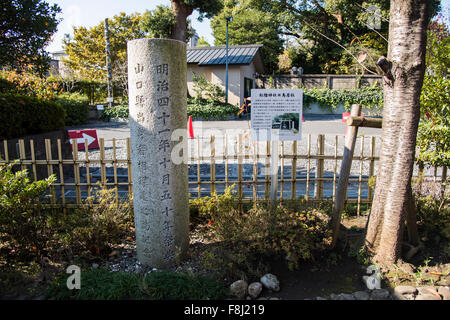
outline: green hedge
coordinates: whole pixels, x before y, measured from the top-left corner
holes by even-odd
[[[194,102],[194,100],[188,100],[187,109],[187,116],[192,116],[193,118],[214,119],[225,119],[229,115],[237,115],[237,113],[240,109],[238,107],[228,104],[217,102],[212,103],[210,102]],[[129,116],[128,103],[116,105],[110,108],[106,106],[101,118],[104,121],[108,121],[111,119],[128,119]]]
[[[64,122],[65,112],[62,106],[56,103],[41,99],[21,95],[11,94],[0,94],[0,139],[9,139],[31,134],[35,134],[57,130],[64,127]]]
[[[312,103],[318,103],[320,108],[331,111],[339,107],[340,104],[343,104],[346,110],[349,111],[352,104],[360,104],[365,108],[370,108],[376,113],[380,113],[383,107],[383,89],[368,87],[370,88],[350,89],[342,89],[338,90],[334,89],[303,89],[304,95],[304,108],[309,108]]]
[[[124,104],[113,105],[112,107],[106,106],[102,114],[101,115],[100,119],[104,121],[109,121],[112,119],[128,119],[129,115],[129,110],[128,103],[122,103]]]
[[[196,118],[201,118],[205,120],[214,119],[225,119],[229,115],[236,115],[240,109],[234,105],[217,102],[195,102],[195,100],[190,100],[192,101],[188,101],[187,108],[187,115]]]
[[[59,104],[64,108],[66,114],[65,119],[65,125],[67,126],[84,124],[88,122],[89,116],[89,101],[88,97],[82,94],[78,93],[70,93],[66,92],[58,95],[55,101]]]

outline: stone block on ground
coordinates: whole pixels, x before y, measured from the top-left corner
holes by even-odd
[[[262,290],[263,286],[260,282],[252,282],[248,287],[248,294],[253,298],[257,298],[260,294]]]
[[[389,300],[390,296],[390,294],[388,290],[384,289],[376,289],[371,292],[371,300]]]
[[[278,280],[276,276],[272,274],[268,273],[261,277],[260,281],[263,285],[265,287],[268,289],[276,292],[280,290],[280,285]]]
[[[353,292],[353,297],[354,296],[356,300],[369,300],[370,296],[368,292],[362,291],[358,291],[354,293]]]
[[[248,289],[248,285],[246,281],[242,280],[240,280],[233,282],[230,286],[230,294],[236,297],[241,299],[245,297],[247,294]]]

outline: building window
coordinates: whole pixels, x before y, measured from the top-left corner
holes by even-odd
[[[251,95],[251,90],[253,87],[253,80],[249,78],[244,78],[244,98],[250,97]]]

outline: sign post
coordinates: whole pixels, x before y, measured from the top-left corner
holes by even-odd
[[[278,179],[279,141],[301,140],[302,113],[303,93],[302,89],[252,89],[251,94],[252,103],[251,122],[251,133],[253,141],[271,141],[271,170],[270,174],[271,178],[270,200],[273,205],[277,201]],[[293,179],[297,173],[293,172]]]

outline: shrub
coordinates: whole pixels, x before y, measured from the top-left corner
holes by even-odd
[[[26,135],[47,132],[59,129],[64,127],[64,121],[65,113],[63,108],[57,103],[37,98],[14,94],[0,94],[0,104],[2,108],[2,112],[0,112],[0,121],[2,124],[0,127],[0,139],[9,139]]]
[[[266,270],[265,263],[268,259],[275,257],[286,259],[291,270],[298,267],[300,261],[314,259],[314,253],[325,249],[331,241],[331,234],[328,228],[328,217],[319,209],[313,209],[300,202],[287,205],[280,205],[274,209],[267,208],[263,205],[259,205],[245,212],[237,211],[237,200],[230,187],[226,189],[225,193],[219,196],[215,194],[209,198],[202,200],[196,200],[192,203],[204,207],[199,209],[199,213],[210,217],[209,226],[211,240],[220,242],[220,246],[205,252],[203,260],[206,266],[226,275],[230,278],[238,278],[248,275],[259,277]]]
[[[0,165],[0,234],[6,235],[6,240],[22,250],[33,252],[40,255],[45,248],[52,235],[47,222],[50,211],[42,209],[40,205],[39,199],[48,188],[56,179],[53,175],[45,180],[31,182],[29,178],[26,170],[19,171],[15,173],[13,171],[13,163],[6,165]]]
[[[110,121],[110,119],[128,119],[129,117],[129,109],[128,102],[125,102],[125,103],[114,105],[111,107],[106,106],[101,116],[101,120],[106,121]]]
[[[187,106],[187,115],[194,118],[213,119],[225,119],[229,115],[236,115],[240,109],[234,105],[222,103],[214,102],[209,102],[206,100],[199,100],[189,99]]]
[[[120,243],[129,233],[134,221],[132,207],[132,199],[125,201],[116,198],[115,190],[102,186],[99,190],[85,200],[83,204],[87,205],[87,209],[81,209],[77,212],[79,219],[75,223],[67,241],[73,251],[78,252],[85,250],[89,250],[92,254],[99,255],[109,253],[111,245]]]
[[[84,124],[88,122],[89,110],[89,100],[86,96],[79,93],[69,93],[68,92],[58,95],[55,101],[63,107],[65,111],[65,125],[67,126]]]

